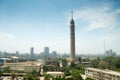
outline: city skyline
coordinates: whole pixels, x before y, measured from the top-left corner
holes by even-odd
[[[32,45],[35,49],[35,53],[37,53],[42,52],[45,46],[49,46],[51,51],[56,51],[60,53],[70,53],[69,48],[70,50],[69,37],[70,37],[69,32],[70,34],[69,28],[69,24],[71,17],[71,10],[75,11],[73,16],[75,21],[76,31],[76,52],[77,54],[84,53],[103,53],[104,51],[104,42],[105,40],[105,44],[106,50],[111,49],[112,49],[117,52],[118,55],[120,52],[120,42],[119,44],[120,38],[119,39],[120,33],[120,26],[119,28],[120,20],[120,5],[119,7],[120,1],[118,0],[99,0],[78,0],[80,1],[76,0],[75,1],[71,0],[67,1],[68,0],[62,0],[58,1],[54,0],[45,0],[47,1],[41,0],[1,0],[0,3],[0,51],[14,52],[18,51],[23,53],[25,52],[29,52],[29,49]]]

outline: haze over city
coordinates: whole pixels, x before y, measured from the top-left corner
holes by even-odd
[[[17,0],[0,0],[0,51],[4,51],[11,52],[19,51],[23,53],[25,52],[29,52],[30,47],[33,46],[35,49],[35,53],[39,53],[42,52],[45,46],[49,46],[50,50],[52,51],[54,50],[60,53],[70,53],[69,48],[70,41],[69,40],[70,36],[69,25],[71,17],[71,11],[75,12],[74,13],[73,17],[75,21],[75,27],[76,33],[75,31],[76,41],[76,52],[77,54],[84,53],[104,53],[104,40],[106,49],[112,49],[118,53],[119,55],[120,51],[120,42],[119,44],[120,38],[120,26],[119,28],[120,22],[120,5],[119,7],[120,1],[118,0],[67,0]]]

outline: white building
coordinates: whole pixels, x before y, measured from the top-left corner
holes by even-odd
[[[7,68],[8,66],[10,70],[15,71],[15,70],[20,71],[24,71],[24,66],[27,64],[23,62],[19,62],[21,63],[6,63],[5,65]]]
[[[46,74],[47,74],[54,77],[60,77],[58,76],[63,77],[64,75],[64,73],[62,72],[46,72]]]
[[[86,77],[88,77],[92,78],[96,80],[120,80],[120,73],[118,72],[113,71],[109,70],[98,69],[94,68],[85,68],[85,73]]]
[[[14,71],[18,71],[31,72],[34,70],[36,70],[38,73],[40,69],[40,65],[44,64],[41,62],[43,61],[26,61],[28,62],[24,62],[10,63],[5,63],[4,65],[5,67],[9,67],[10,69],[10,70]]]

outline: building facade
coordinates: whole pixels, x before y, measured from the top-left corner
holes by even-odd
[[[12,71],[19,71],[28,72],[32,72],[34,70],[38,72],[40,71],[40,66],[43,65],[43,61],[26,61],[28,62],[23,62],[11,63],[7,63],[3,66],[6,67],[10,67],[8,68]]]
[[[120,73],[118,72],[113,71],[109,70],[105,70],[93,68],[85,68],[85,73],[86,77],[89,77],[95,80],[120,80]]]

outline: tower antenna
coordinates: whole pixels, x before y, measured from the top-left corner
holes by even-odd
[[[73,11],[71,11],[71,16],[73,20]]]

